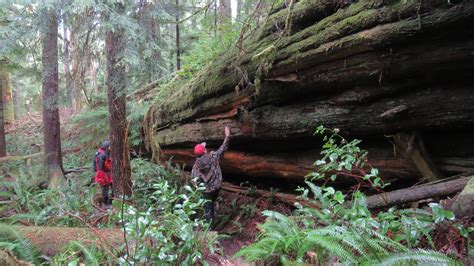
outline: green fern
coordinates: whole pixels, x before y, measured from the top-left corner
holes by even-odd
[[[88,264],[86,265],[92,265],[96,266],[100,265],[96,258],[96,251],[91,249],[87,247],[82,243],[78,241],[70,241],[69,244],[69,248],[67,248],[71,251],[81,251],[83,257],[85,262]]]
[[[259,237],[257,242],[242,249],[236,253],[235,257],[242,256],[248,261],[265,261],[276,256],[280,258],[280,263],[287,264],[302,262],[309,251],[316,252],[321,263],[327,262],[330,257],[337,257],[342,263],[371,265],[375,264],[394,265],[414,263],[456,264],[454,260],[444,255],[434,251],[418,250],[413,251],[384,235],[378,233],[375,229],[352,225],[345,225],[341,226],[331,225],[314,229],[299,228],[292,218],[276,212],[266,211],[264,213],[268,218],[262,226],[263,232]]]
[[[25,239],[19,234],[11,227],[4,224],[0,224],[0,248],[7,249],[13,253],[18,259],[29,262],[36,265],[40,263],[40,259],[39,253],[35,247],[29,241]]]
[[[367,258],[365,258],[369,260],[361,261],[361,265],[375,265],[373,264],[382,265],[416,265],[422,264],[425,265],[463,265],[456,261],[445,255],[438,252],[429,250],[417,249],[418,250],[413,250],[401,252],[397,252],[391,253],[378,260]]]

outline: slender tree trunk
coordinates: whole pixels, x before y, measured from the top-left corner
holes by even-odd
[[[6,155],[6,142],[5,138],[4,119],[4,115],[3,92],[8,83],[6,79],[7,75],[6,74],[6,70],[4,60],[0,61],[0,114],[0,157],[5,157]]]
[[[3,93],[2,92],[3,102],[3,115],[4,123],[7,124],[11,123],[15,121],[14,115],[13,96],[11,82],[11,77],[7,67],[8,62],[4,60],[2,64],[2,82],[4,82]]]
[[[93,61],[91,65],[91,77],[92,87],[94,91],[94,92],[96,96],[99,92],[99,88],[97,80],[98,65],[99,64]]]
[[[128,129],[126,117],[126,92],[125,67],[119,64],[123,56],[125,45],[124,29],[116,27],[116,28],[106,33],[106,54],[107,66],[106,83],[108,100],[110,132],[109,135],[111,143],[112,173],[114,185],[114,191],[118,194],[124,194],[128,196],[132,196],[132,190],[131,173],[129,161],[128,144]],[[123,13],[124,7],[120,4],[116,4],[116,10]]]
[[[14,84],[14,88],[15,88],[13,92],[14,96],[14,108],[15,120],[17,121],[20,119],[21,115],[21,91],[19,85],[18,85],[19,83],[18,82]]]
[[[43,112],[44,144],[46,159],[46,164],[49,174],[50,187],[57,187],[63,178],[62,156],[61,152],[60,123],[58,105],[58,45],[57,41],[58,37],[58,24],[56,10],[51,10],[45,10],[43,17],[45,21],[42,28],[43,34],[42,62],[43,66],[42,76]]]
[[[232,13],[231,8],[231,1],[229,0],[219,0],[218,17],[218,24],[221,25],[226,23],[231,20]]]
[[[180,70],[181,66],[180,49],[180,30],[179,21],[180,13],[179,0],[176,0],[176,15],[175,13],[176,19],[176,66],[177,70]]]
[[[70,68],[69,57],[70,59],[69,48],[69,40],[67,32],[68,32],[67,27],[67,15],[63,13],[63,33],[64,51],[63,55],[64,67],[65,78],[66,84],[67,106],[69,108],[72,110],[73,102],[73,97],[72,82]]]
[[[169,25],[169,46],[168,44],[169,50],[169,68],[170,74],[174,72],[175,71],[174,64],[174,57],[175,55],[173,47],[176,45],[173,45],[174,39],[174,33],[175,29],[174,25],[170,24]]]

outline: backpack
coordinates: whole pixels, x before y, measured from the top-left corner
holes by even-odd
[[[97,170],[97,157],[100,153],[98,150],[95,154],[93,161],[93,165],[92,168],[93,172],[96,172]]]

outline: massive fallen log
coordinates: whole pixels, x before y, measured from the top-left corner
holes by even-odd
[[[339,129],[347,138],[360,138],[369,152],[369,163],[378,168],[386,179],[439,176],[474,170],[474,150],[469,148],[474,130],[474,81],[471,77],[474,67],[474,2],[465,0],[449,4],[445,1],[377,1],[361,0],[354,3],[340,5],[333,1],[295,1],[291,8],[280,7],[272,12],[259,34],[250,38],[243,46],[244,52],[228,52],[185,84],[177,87],[162,88],[162,96],[155,101],[145,117],[144,127],[146,144],[156,159],[174,158],[178,163],[192,164],[192,147],[196,142],[207,141],[212,149],[223,139],[222,127],[229,126],[232,132],[230,150],[223,159],[222,166],[225,177],[276,178],[301,181],[308,172],[313,171],[312,162],[318,159],[317,138],[312,137],[315,127],[321,124]],[[386,136],[412,132],[423,138],[423,151],[415,154],[399,154]]]
[[[87,245],[102,246],[108,249],[116,248],[120,249],[124,244],[123,230],[119,229],[77,228],[63,227],[50,227],[28,226],[12,226],[13,229],[18,232],[21,236],[30,241],[38,250],[41,254],[52,257],[67,247],[68,243],[71,241],[79,241],[83,242]]]

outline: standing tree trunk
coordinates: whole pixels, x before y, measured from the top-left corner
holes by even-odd
[[[169,49],[169,71],[171,75],[175,70],[174,67],[174,55],[175,55],[173,47],[174,47],[173,43],[175,38],[174,39],[174,34],[175,28],[173,24],[169,24],[169,29],[168,27],[169,33],[168,45]]]
[[[14,122],[15,120],[14,114],[13,97],[10,74],[7,68],[8,61],[4,60],[3,59],[1,68],[2,68],[1,74],[2,76],[2,82],[4,83],[2,96],[3,100],[3,115],[4,123],[7,124]]]
[[[179,16],[180,13],[179,0],[176,0],[176,14],[175,12],[176,20],[176,66],[177,70],[180,70],[181,66],[180,49],[180,37]]]
[[[67,26],[67,15],[63,13],[63,33],[64,51],[63,55],[64,67],[65,78],[66,84],[67,106],[71,110],[72,110],[73,104],[73,97],[72,82],[70,69],[69,56],[70,58],[69,49],[69,41],[67,31],[68,33]]]
[[[219,0],[218,17],[218,24],[221,25],[225,24],[226,23],[231,20],[232,15],[231,6],[231,1],[229,0]]]
[[[126,73],[125,66],[120,64],[125,48],[125,44],[124,29],[120,27],[116,26],[113,30],[109,30],[106,35],[106,55],[107,65],[106,82],[109,112],[109,117],[110,131],[109,135],[111,143],[112,173],[114,185],[114,191],[116,195],[120,194],[124,194],[128,196],[132,196],[131,168],[130,170],[128,147],[128,129],[126,117],[126,82],[125,77]],[[116,16],[123,14],[123,5],[116,3],[115,10],[120,14],[112,14]]]
[[[14,83],[14,88],[15,88],[13,92],[14,96],[14,109],[15,119],[16,121],[20,120],[21,114],[21,91],[17,82],[15,85]]]
[[[61,152],[60,125],[58,106],[58,45],[57,41],[58,37],[58,26],[56,10],[51,9],[44,12],[44,23],[42,28],[43,32],[42,37],[43,38],[42,59],[43,68],[42,75],[43,114],[44,142],[44,147],[46,158],[46,166],[48,170],[50,187],[56,188],[63,179],[62,155]]]
[[[6,142],[5,138],[4,121],[4,115],[3,92],[8,83],[8,80],[6,80],[7,75],[6,74],[5,62],[3,61],[4,60],[0,61],[0,157],[2,157],[6,156]]]

